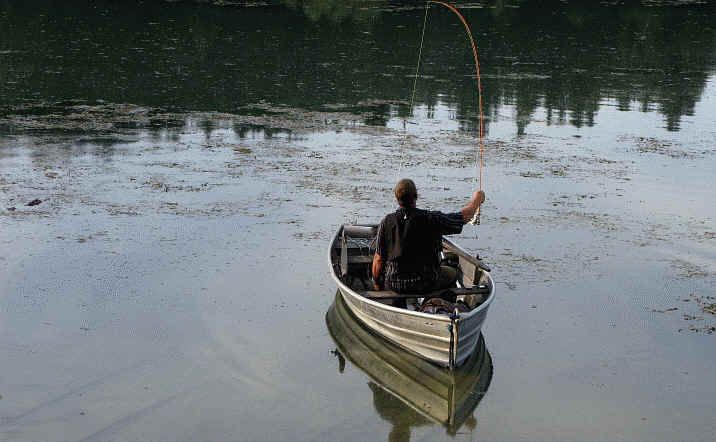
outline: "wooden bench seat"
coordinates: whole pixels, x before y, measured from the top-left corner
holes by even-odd
[[[361,255],[348,255],[348,264],[371,264],[373,260],[373,258],[369,256]]]

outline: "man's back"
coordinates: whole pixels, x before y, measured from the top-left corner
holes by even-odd
[[[430,212],[422,209],[401,207],[395,212],[387,215],[379,225],[376,252],[386,261],[385,282],[391,289],[401,292],[411,292],[424,291],[433,287],[438,277],[440,268],[440,255],[442,235],[460,233],[463,225],[463,218],[460,213],[446,214],[439,212]]]
[[[395,196],[400,208],[395,212],[386,216],[381,223],[378,230],[376,252],[373,257],[372,270],[375,290],[392,290],[404,293],[417,293],[431,291],[454,285],[457,275],[455,269],[440,265],[439,253],[441,249],[442,235],[461,233],[463,225],[473,217],[484,200],[484,194],[481,190],[474,193],[472,201],[459,212],[446,214],[441,212],[420,210],[416,208],[418,193],[414,182],[409,179],[400,179],[394,190]]]

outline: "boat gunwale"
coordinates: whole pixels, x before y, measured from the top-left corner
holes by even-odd
[[[351,296],[361,301],[380,309],[394,312],[404,316],[419,318],[448,323],[450,323],[454,320],[448,315],[439,315],[428,313],[414,311],[381,303],[363,296],[348,286],[340,279],[336,273],[332,257],[332,253],[341,234],[344,228],[345,224],[341,224],[333,238],[328,249],[328,262],[331,269],[331,275],[334,281],[337,283],[342,294],[348,293]],[[477,307],[468,312],[460,313],[455,320],[458,321],[463,318],[469,318],[488,308],[495,296],[495,285],[489,272],[484,267],[480,266],[479,262],[461,247],[447,238],[443,238],[443,242],[456,250],[458,254],[469,260],[486,274],[490,283],[491,291],[487,299]]]

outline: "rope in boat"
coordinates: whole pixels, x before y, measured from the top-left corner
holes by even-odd
[[[482,190],[483,143],[483,114],[482,105],[481,82],[477,47],[469,26],[467,22],[460,12],[452,5],[446,2],[430,0],[426,2],[424,19],[413,86],[411,95],[409,116],[413,113],[415,93],[421,60],[429,8],[431,3],[441,5],[446,7],[456,14],[464,26],[470,42],[474,57],[477,76],[477,83],[479,110],[479,157],[476,156],[475,165],[476,175],[479,175],[479,190]],[[402,171],[404,156],[404,145],[407,138],[406,121],[404,118],[403,123],[404,136],[401,145],[401,155],[398,176]],[[480,206],[469,223],[480,225]],[[479,160],[479,169],[478,166],[478,158]]]

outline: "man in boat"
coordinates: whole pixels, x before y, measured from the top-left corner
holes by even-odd
[[[372,270],[375,290],[390,290],[400,293],[410,294],[425,293],[455,286],[458,275],[455,268],[440,265],[440,253],[442,246],[442,235],[456,234],[461,233],[463,225],[470,221],[485,199],[485,194],[481,191],[475,192],[470,203],[459,212],[447,213],[418,209],[416,205],[418,194],[414,182],[409,179],[401,179],[393,190],[400,207],[396,211],[385,216],[379,226],[376,241],[376,252],[373,257]],[[397,300],[396,306],[405,306],[405,300]]]

